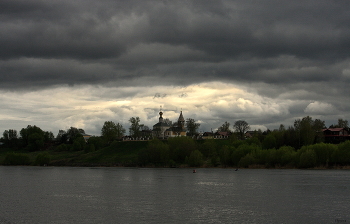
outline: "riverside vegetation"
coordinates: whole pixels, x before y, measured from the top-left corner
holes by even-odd
[[[229,167],[256,168],[345,168],[350,165],[350,140],[339,144],[319,143],[302,147],[297,150],[290,146],[283,146],[277,149],[264,149],[256,138],[245,140],[230,139],[222,140],[216,140],[212,139],[204,140],[196,140],[186,137],[179,137],[163,141],[156,139],[149,141],[115,141],[110,144],[105,146],[99,145],[99,141],[95,141],[85,144],[80,149],[76,149],[77,145],[66,145],[52,146],[44,151],[35,151],[21,150],[15,151],[11,149],[2,147],[0,154],[0,161],[2,161],[2,165],[43,165],[66,166],[128,166],[151,167]]]
[[[190,137],[174,137],[167,140],[154,139],[149,141],[120,141],[120,136],[125,131],[120,124],[116,125],[112,122],[106,122],[101,132],[101,136],[92,136],[86,142],[83,136],[85,134],[83,130],[72,127],[66,131],[61,130],[55,139],[51,132],[46,132],[35,126],[29,126],[20,131],[20,138],[15,130],[6,130],[1,138],[0,155],[0,165],[36,165],[67,166],[122,166],[145,167],[218,167],[251,168],[350,168],[350,140],[336,144],[324,143],[318,130],[320,125],[309,117],[295,121],[294,127],[285,128],[281,125],[278,130],[263,132],[256,130],[251,138],[246,139],[238,132],[234,132],[228,139],[214,139],[196,140]],[[230,127],[226,121],[223,126]]]

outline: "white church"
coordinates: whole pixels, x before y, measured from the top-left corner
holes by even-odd
[[[185,121],[185,120],[181,111],[177,122],[173,124],[170,124],[164,121],[163,117],[163,113],[161,110],[159,113],[159,122],[154,125],[153,124],[152,136],[157,138],[166,139],[170,137],[173,137],[186,136]]]

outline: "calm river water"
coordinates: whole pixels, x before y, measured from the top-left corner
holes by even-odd
[[[135,168],[88,168],[66,167],[0,167],[0,223],[163,223],[339,223],[350,222],[350,171],[342,170],[261,170],[247,169],[236,171],[232,169],[197,169],[197,173],[192,173],[192,169],[157,169]]]

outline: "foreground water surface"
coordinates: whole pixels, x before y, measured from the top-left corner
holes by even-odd
[[[136,168],[89,168],[67,167],[0,167],[0,223],[333,223],[350,222],[350,170],[257,170],[247,169],[236,171],[232,169],[197,169],[197,173],[192,173],[192,169],[158,169]]]

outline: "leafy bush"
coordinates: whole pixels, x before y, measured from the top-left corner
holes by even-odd
[[[299,168],[311,168],[316,166],[317,159],[316,154],[313,149],[307,149],[306,151],[301,153],[299,163]]]
[[[231,161],[230,154],[231,156],[231,151],[229,147],[226,145],[225,145],[220,149],[219,153],[219,157],[221,165],[226,167],[226,166],[230,165]],[[213,165],[215,165],[214,163]]]
[[[309,147],[314,150],[316,155],[316,165],[319,166],[328,166],[328,163],[331,159],[331,157],[334,151],[336,151],[337,147],[337,146],[333,144],[319,143],[311,146]]]
[[[260,146],[254,145],[243,144],[238,147],[239,148],[234,149],[231,155],[231,159],[234,166],[238,165],[238,164],[241,159],[242,158],[249,153],[255,150],[258,150]]]
[[[60,145],[56,147],[56,151],[62,152],[63,151],[68,151],[68,148],[66,144],[60,144]]]
[[[30,160],[28,156],[24,154],[16,153],[8,153],[5,158],[3,164],[6,165],[28,165],[30,164]]]
[[[95,145],[93,144],[88,144],[87,146],[86,144],[84,151],[85,153],[94,152],[95,150]]]
[[[217,153],[217,140],[211,139],[206,139],[202,145],[200,146],[200,150],[203,155],[203,156],[208,157],[215,157]]]
[[[29,151],[37,151],[41,149],[44,145],[44,135],[42,134],[36,133],[32,133],[34,134],[29,135],[28,140],[28,146]]]
[[[346,141],[338,145],[338,148],[333,151],[331,157],[331,162],[335,165],[349,165],[350,163],[350,141]]]
[[[252,154],[248,154],[246,155],[240,159],[239,163],[238,164],[239,168],[240,167],[248,168],[250,164],[251,165],[254,165],[255,163],[255,159],[253,155]]]
[[[196,151],[191,152],[190,156],[188,158],[188,165],[192,167],[198,167],[203,165],[203,154],[198,150],[194,150]]]
[[[46,152],[42,152],[44,153],[39,153],[36,158],[35,160],[35,164],[38,165],[42,166],[45,165],[49,165],[50,161],[51,163],[51,158],[49,154]]]
[[[79,151],[84,150],[86,144],[85,139],[81,136],[77,137],[73,142],[72,149],[74,151]]]
[[[269,149],[276,148],[276,138],[272,135],[274,134],[270,134],[266,136],[262,143],[262,147],[265,149]]]
[[[101,137],[97,137],[93,136],[95,137],[90,137],[88,140],[88,144],[93,144],[95,149],[95,150],[99,150],[100,149],[104,146],[103,139]]]
[[[153,139],[155,140],[150,141],[145,149],[139,151],[139,163],[142,165],[153,164],[157,166],[163,166],[169,163],[169,146],[161,141],[157,139]]]
[[[185,162],[185,158],[190,156],[191,152],[195,151],[197,148],[196,142],[191,138],[187,137],[174,137],[168,139],[168,143],[170,150],[170,158],[176,162],[179,163],[183,163]]]
[[[293,147],[289,146],[283,146],[278,150],[280,154],[280,160],[279,158],[280,164],[281,166],[292,165],[294,165],[294,159],[296,152],[295,152]]]

